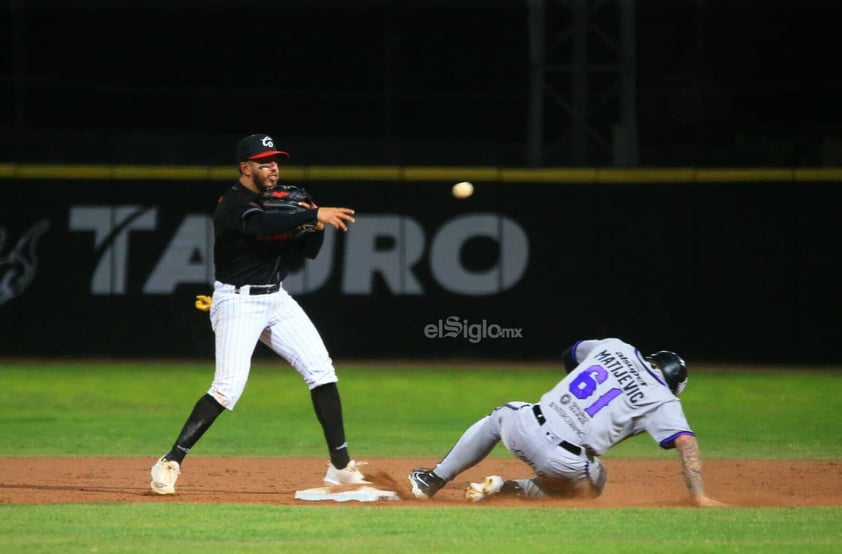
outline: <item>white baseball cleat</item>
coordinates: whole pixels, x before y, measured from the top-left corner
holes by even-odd
[[[162,456],[151,469],[151,476],[152,480],[150,484],[152,491],[157,494],[164,495],[175,494],[175,484],[180,474],[180,466],[178,462],[165,460]]]
[[[470,483],[468,487],[465,490],[465,498],[470,501],[475,502],[481,501],[492,495],[499,493],[504,484],[504,480],[501,476],[493,475],[485,478],[482,483]]]
[[[331,463],[328,464],[328,468],[323,480],[328,485],[363,484],[371,484],[365,477],[359,468],[367,464],[367,462],[356,462],[351,460],[344,469],[338,469]]]

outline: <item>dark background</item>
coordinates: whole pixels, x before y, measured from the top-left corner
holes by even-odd
[[[647,352],[668,348],[693,361],[807,364],[842,363],[839,282],[842,265],[838,244],[842,229],[837,213],[838,183],[786,182],[615,184],[482,183],[468,202],[450,199],[448,182],[331,182],[307,183],[316,196],[364,207],[347,236],[339,233],[333,246],[334,270],[320,289],[294,295],[315,322],[331,353],[338,358],[557,360],[565,347],[582,338],[617,336]],[[203,199],[228,186],[226,182],[169,181],[162,183],[43,179],[36,186],[30,181],[4,183],[5,194],[21,200],[0,220],[10,233],[4,256],[31,224],[45,217],[52,225],[37,244],[37,274],[23,293],[0,306],[0,352],[14,356],[199,357],[213,359],[213,339],[207,314],[193,309],[194,296],[213,290],[208,279],[183,280],[171,293],[144,293],[144,285],[187,215],[211,215],[214,204]],[[529,241],[529,261],[521,278],[506,290],[480,297],[457,293],[440,285],[431,269],[431,243],[436,231],[453,218],[480,213],[504,216],[521,226]],[[426,236],[426,248],[410,269],[424,294],[408,294],[389,286],[380,273],[373,275],[371,293],[345,292],[343,284],[348,257],[362,253],[343,248],[352,235],[362,231],[362,217],[398,216],[415,220]],[[68,217],[73,206],[148,206],[158,213],[155,227],[129,233],[124,290],[92,294],[92,278],[106,244],[96,243],[93,231],[71,230]],[[423,328],[451,316],[522,330],[522,337],[503,339],[428,338]],[[498,241],[474,237],[460,246],[461,265],[476,272],[498,267]],[[388,237],[379,250],[402,252],[403,239]],[[540,203],[510,202],[513,187]],[[50,201],[25,202],[34,187]],[[332,255],[326,247],[319,257]]]
[[[0,5],[0,141],[2,161],[228,164],[232,142],[249,131],[272,133],[303,164],[479,165],[524,166],[529,84],[527,0],[367,0],[205,1],[123,0],[1,0]],[[842,160],[837,2],[818,0],[643,0],[635,2],[637,109],[641,166],[838,166]],[[569,2],[546,1],[547,62],[569,63],[570,47],[550,34],[570,26]],[[615,1],[591,3],[592,19],[611,35]],[[548,109],[547,134],[565,132],[566,120]],[[566,150],[549,154],[545,166],[571,165]],[[607,158],[594,152],[591,164],[606,165]]]
[[[0,163],[198,165],[235,169],[234,143],[249,132],[270,132],[298,167],[334,165],[526,166],[530,80],[527,0],[320,1],[0,0]],[[343,294],[336,276],[323,289],[300,297],[336,357],[556,358],[565,345],[588,336],[620,336],[646,349],[672,348],[696,360],[839,363],[840,327],[838,177],[829,179],[722,182],[480,183],[471,201],[458,203],[449,196],[450,181],[318,181],[306,183],[317,199],[352,206],[367,215],[393,214],[418,220],[429,238],[446,217],[477,211],[507,215],[527,229],[531,249],[527,273],[515,288],[486,298],[467,297],[437,288],[429,273],[428,251],[415,270],[426,291],[420,296],[399,295],[379,285],[371,295]],[[837,2],[813,0],[643,0],[635,2],[636,102],[640,167],[837,167],[842,165],[842,74],[839,70]],[[143,294],[142,283],[186,214],[211,214],[220,182],[37,179],[5,175],[0,227],[6,234],[2,257],[43,217],[52,225],[38,245],[39,270],[30,287],[1,307],[0,350],[8,355],[101,356],[211,356],[212,338],[206,315],[192,310],[192,296],[209,292],[209,282],[181,288],[172,294]],[[132,236],[128,289],[121,295],[92,296],[90,283],[97,260],[92,234],[69,231],[69,207],[88,204],[108,208],[139,204],[160,210],[158,228]],[[423,326],[452,314],[525,329],[524,341],[426,341]],[[570,64],[569,45],[554,32],[570,27],[570,2],[546,1],[547,63]],[[569,149],[550,146],[552,137],[569,131],[569,116],[547,107],[545,167],[572,167]],[[617,1],[590,2],[593,18],[610,35]],[[489,268],[496,260],[493,240],[464,250]],[[611,167],[611,156],[594,148],[588,166]],[[593,43],[594,64],[607,53]]]

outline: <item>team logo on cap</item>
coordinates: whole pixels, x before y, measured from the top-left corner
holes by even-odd
[[[262,142],[263,146],[268,147],[274,148],[273,138],[266,136],[262,139]]]

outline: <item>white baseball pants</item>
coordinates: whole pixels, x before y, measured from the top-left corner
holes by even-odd
[[[227,409],[232,410],[243,393],[250,371],[254,350],[259,340],[292,365],[303,378],[310,390],[325,384],[338,381],[333,363],[319,334],[309,317],[295,300],[282,287],[275,294],[249,295],[249,286],[241,287],[238,293],[233,285],[215,282],[210,317],[215,336],[215,376],[208,392]]]

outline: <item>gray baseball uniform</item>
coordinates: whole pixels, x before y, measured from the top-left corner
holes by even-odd
[[[663,449],[674,448],[674,439],[683,434],[693,435],[678,399],[670,390],[662,374],[645,360],[637,348],[616,338],[580,341],[571,348],[570,354],[577,364],[571,371],[536,403],[510,402],[497,408],[469,428],[434,469],[435,474],[448,481],[486,457],[500,440],[508,450],[531,467],[539,479],[517,481],[526,496],[542,496],[546,494],[567,494],[578,488],[590,488],[598,495],[604,488],[608,474],[598,457],[610,448],[628,437],[647,432]]]

